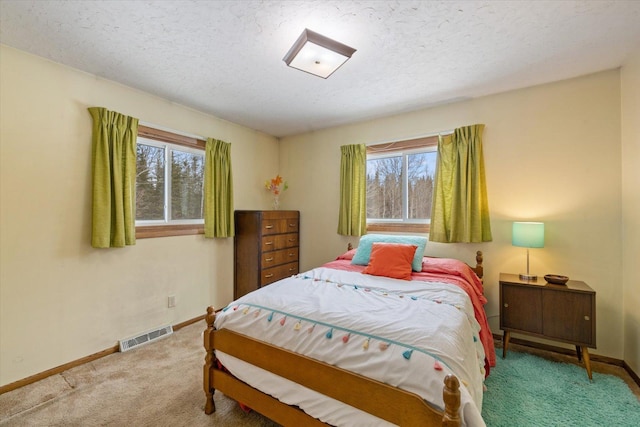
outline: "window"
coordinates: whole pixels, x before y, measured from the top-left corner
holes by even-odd
[[[143,126],[139,126],[137,145],[136,206],[136,238],[191,234],[200,234],[204,233],[203,206],[204,151],[205,141]]]
[[[395,231],[428,232],[429,228],[437,152],[437,137],[429,137],[391,143],[367,146],[367,231]]]

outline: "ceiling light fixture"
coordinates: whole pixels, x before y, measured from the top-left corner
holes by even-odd
[[[339,42],[307,29],[306,28],[282,60],[291,67],[326,79],[336,70],[349,59],[356,50]]]

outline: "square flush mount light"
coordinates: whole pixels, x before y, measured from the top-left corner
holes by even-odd
[[[282,60],[289,66],[326,79],[328,77],[351,57],[356,50],[341,43],[307,29],[306,28]]]

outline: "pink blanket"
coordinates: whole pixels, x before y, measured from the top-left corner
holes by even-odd
[[[469,266],[461,261],[455,259],[423,257],[422,272],[413,272],[411,280],[444,282],[457,286],[465,291],[470,297],[474,310],[475,317],[481,328],[479,335],[485,351],[485,361],[486,375],[489,375],[490,370],[496,363],[496,358],[493,338],[483,306],[488,301],[483,294],[483,286],[480,280]],[[350,264],[355,252],[355,248],[340,256],[334,261],[324,264],[323,267],[356,272],[362,272],[366,266]]]

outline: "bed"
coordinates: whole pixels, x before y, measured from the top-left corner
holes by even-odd
[[[419,257],[420,271],[410,271],[410,278],[390,278],[383,274],[372,274],[370,267],[382,252],[372,252],[367,265],[354,264],[358,250],[351,249],[335,260],[319,267],[276,282],[242,297],[216,313],[212,307],[207,308],[204,346],[206,351],[203,384],[206,397],[205,412],[209,414],[215,411],[213,396],[216,389],[282,425],[445,426],[484,425],[481,415],[483,382],[495,360],[492,337],[483,307],[486,300],[482,294],[483,261],[481,252],[477,251],[475,268],[453,259]],[[383,246],[374,242],[373,249]]]

